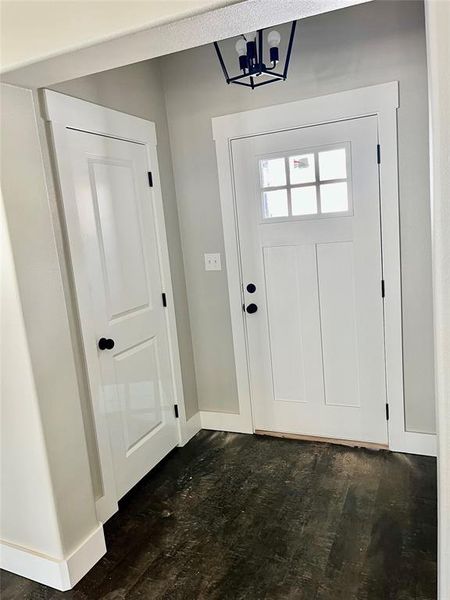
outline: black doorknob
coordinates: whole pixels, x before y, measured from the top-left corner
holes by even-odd
[[[256,304],[252,303],[246,307],[246,309],[247,313],[252,314],[257,312],[258,308]]]
[[[101,337],[98,343],[98,348],[101,350],[110,350],[114,348],[115,343],[113,339],[109,339]]]

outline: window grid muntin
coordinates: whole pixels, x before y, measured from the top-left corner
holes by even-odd
[[[258,163],[259,183],[259,200],[261,208],[263,221],[269,221],[302,220],[318,218],[328,218],[336,216],[345,216],[353,214],[353,206],[351,190],[351,176],[350,143],[348,142],[334,144],[321,146],[307,149],[295,150],[280,154],[274,154],[269,156],[259,157]],[[334,149],[344,149],[346,160],[346,171],[347,177],[341,178],[320,180],[319,157],[319,153],[328,151]],[[322,212],[322,207],[320,186],[324,184],[340,183],[342,182],[347,183],[347,205],[348,207],[346,211]],[[300,155],[305,155],[311,153],[314,157],[314,163],[315,181],[295,184],[291,184],[289,162],[289,158]],[[316,213],[309,213],[302,215],[292,215],[292,205],[291,190],[295,188],[308,187],[313,187],[314,185],[316,192],[316,205],[317,209]],[[264,160],[272,160],[276,158],[284,158],[284,162],[286,181],[286,185],[266,187],[262,186],[261,162]],[[269,217],[265,216],[264,207],[264,192],[273,190],[286,190],[287,194],[288,210],[288,214],[281,217]]]

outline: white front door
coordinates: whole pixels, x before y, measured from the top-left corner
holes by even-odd
[[[233,140],[232,149],[249,359],[250,381],[255,429],[385,444],[387,439],[380,222],[377,152],[377,117],[366,117]]]
[[[64,164],[70,165],[73,194],[81,236],[84,270],[87,274],[90,294],[93,339],[84,342],[97,346],[100,365],[100,382],[90,379],[91,387],[97,384],[100,389],[92,390],[94,398],[101,395],[107,418],[117,497],[121,497],[178,443],[174,406],[173,375],[171,366],[167,318],[162,296],[163,286],[154,194],[149,186],[147,151],[145,145],[74,130],[67,130],[67,156]]]

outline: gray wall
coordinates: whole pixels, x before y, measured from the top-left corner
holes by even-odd
[[[237,412],[237,403],[226,272],[204,272],[203,252],[224,252],[215,152],[211,131],[211,117],[263,106],[276,104],[394,80],[400,81],[400,108],[398,114],[404,349],[404,374],[406,401],[407,429],[411,431],[435,432],[429,187],[427,84],[423,3],[391,0],[374,2],[306,19],[299,23],[288,81],[254,90],[225,85],[213,48],[209,45],[158,59],[162,65],[186,276],[199,404],[201,410]],[[229,46],[228,56],[236,63],[236,52]]]
[[[177,209],[175,195],[165,104],[159,62],[149,61],[73,80],[52,86],[54,90],[79,98],[150,120],[155,122],[158,142],[158,155],[172,279],[175,299],[175,307],[187,419],[198,411],[197,396],[190,327],[187,303],[185,278],[182,257]]]

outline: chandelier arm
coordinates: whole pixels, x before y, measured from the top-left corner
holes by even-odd
[[[276,65],[274,66],[269,67],[265,66],[264,70],[262,71],[269,74],[278,75],[278,73],[274,70],[276,67]],[[282,77],[284,77],[284,74],[280,73],[282,74],[279,74]]]

